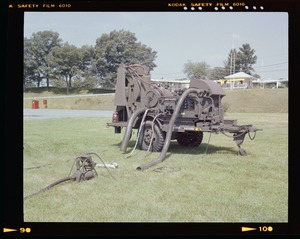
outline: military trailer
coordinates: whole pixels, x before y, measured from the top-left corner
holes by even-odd
[[[168,150],[171,140],[177,140],[178,144],[187,147],[198,147],[202,142],[204,132],[215,133],[231,134],[239,149],[238,153],[245,156],[246,152],[241,146],[247,133],[251,139],[250,132],[255,132],[259,129],[251,125],[237,125],[237,120],[233,119],[224,119],[224,111],[222,107],[221,100],[225,96],[225,92],[220,85],[210,80],[195,79],[191,80],[188,88],[184,88],[180,87],[171,89],[170,85],[151,81],[148,67],[139,64],[127,65],[121,64],[117,71],[117,79],[114,103],[116,108],[112,118],[112,122],[106,124],[109,127],[114,127],[115,133],[121,133],[122,129],[126,128],[120,148],[125,153],[132,133],[132,129],[137,129],[137,143],[140,149],[157,152],[161,152],[160,156],[155,160],[136,169],[140,170],[144,170],[164,160],[166,154]]]

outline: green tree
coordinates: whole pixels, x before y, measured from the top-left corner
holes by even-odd
[[[37,81],[37,86],[39,86],[42,79],[46,79],[48,89],[49,87],[49,81],[53,71],[49,63],[49,55],[55,47],[60,47],[62,41],[59,37],[58,33],[51,31],[41,31],[33,34],[29,39],[25,38],[24,41],[24,75],[25,81],[31,80],[33,81]]]
[[[76,80],[74,83],[74,87],[92,88],[96,86],[97,84],[97,77],[93,74],[92,67],[95,61],[95,48],[92,46],[84,45],[79,49],[81,56],[81,67],[80,65],[81,72],[81,76],[79,79],[78,76]]]
[[[122,30],[118,31],[114,30],[108,34],[102,34],[102,36],[96,40],[95,51],[95,59],[93,63],[92,70],[93,74],[99,79],[102,85],[111,87],[115,85],[116,72],[119,64],[123,63],[126,64],[142,64],[148,66],[152,70],[157,65],[153,62],[155,61],[157,52],[152,50],[151,48],[137,41],[135,34],[129,31]]]
[[[65,81],[66,85],[67,95],[69,92],[69,90],[72,86],[72,81],[73,77],[78,76],[80,76],[82,70],[83,70],[84,66],[82,58],[82,51],[79,50],[76,46],[72,45],[71,45],[67,42],[62,45],[62,46],[54,48],[52,52],[48,57],[47,59],[50,65],[55,73],[56,79],[60,79],[59,80],[63,79]]]
[[[257,59],[257,56],[253,54],[255,54],[255,50],[253,48],[252,50],[250,46],[248,43],[244,44],[239,49],[239,53],[238,51],[237,56],[236,65],[239,66],[240,70],[239,70],[251,75],[251,71],[255,71],[254,70],[252,67],[252,65],[256,63]]]
[[[81,57],[81,68],[84,69],[91,69],[92,66],[94,61],[95,61],[95,48],[93,46],[85,45],[78,49],[80,53]]]
[[[255,54],[255,50],[250,48],[250,46],[247,42],[245,45],[244,43],[237,53],[236,49],[231,49],[226,60],[222,63],[224,63],[224,67],[226,70],[227,75],[241,71],[251,75],[253,70],[252,65],[256,63],[257,60],[257,56],[253,54]]]
[[[205,62],[199,62],[193,63],[192,61],[188,61],[188,62],[184,64],[184,67],[183,72],[188,75],[187,76],[188,79],[206,79],[209,77],[210,73],[210,66]]]
[[[228,75],[235,73],[239,71],[239,67],[236,63],[237,52],[236,49],[231,49],[226,60],[224,62],[223,60],[224,68],[226,72],[225,76]]]
[[[35,58],[32,49],[32,43],[28,38],[24,38],[24,45],[23,49],[24,53],[23,64],[23,71],[24,69],[23,76],[23,84],[24,90],[28,84],[36,82],[37,84],[38,87],[40,83],[40,82],[42,79],[42,78],[36,70],[38,68],[38,64],[36,60],[35,62]]]
[[[210,72],[209,79],[212,80],[218,80],[224,78],[227,74],[227,72],[225,68],[221,67],[214,67],[214,68],[210,70]]]

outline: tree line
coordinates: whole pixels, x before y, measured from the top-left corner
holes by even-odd
[[[115,84],[118,65],[122,63],[127,64],[139,64],[146,65],[151,71],[157,66],[154,62],[157,57],[157,52],[150,47],[138,41],[134,33],[123,30],[114,30],[109,33],[103,33],[96,41],[95,46],[86,45],[79,47],[62,41],[57,32],[49,31],[42,31],[35,33],[29,38],[24,37],[24,74],[23,81],[24,87],[31,84],[39,87],[42,81],[46,79],[46,86],[65,87],[68,94],[70,88],[74,87],[93,88],[100,86],[108,88],[114,88]],[[194,63],[190,61],[184,64],[183,71],[187,76],[188,79],[197,78],[204,78],[214,80],[219,79],[229,74],[232,69],[232,56],[234,56],[235,64],[235,68],[232,72],[243,71],[251,75],[253,71],[252,65],[256,63],[255,51],[251,48],[249,44],[243,44],[238,52],[234,49],[230,51],[228,58],[224,62],[224,67],[216,67],[212,68],[205,62],[198,62]]]
[[[116,73],[118,65],[122,63],[127,64],[136,63],[146,65],[152,70],[156,67],[154,61],[156,58],[157,52],[153,50],[149,47],[137,41],[135,34],[128,31],[122,30],[118,31],[114,30],[108,34],[102,34],[96,41],[95,46],[85,45],[81,47],[77,47],[66,42],[64,43],[59,37],[58,33],[51,31],[42,31],[35,33],[29,38],[24,37],[24,75],[23,82],[24,86],[34,82],[38,88],[42,80],[46,79],[47,88],[51,85],[59,87],[66,87],[68,94],[71,87],[79,87],[92,88],[98,85],[112,89],[115,85]]]
[[[257,58],[255,54],[255,50],[251,48],[250,44],[246,43],[239,48],[239,52],[235,49],[231,49],[226,60],[223,61],[224,67],[212,67],[205,62],[196,62],[188,61],[184,66],[183,73],[187,74],[187,78],[192,79],[204,79],[217,80],[221,79],[225,76],[242,71],[259,79],[259,75],[255,74],[252,65],[256,64]]]

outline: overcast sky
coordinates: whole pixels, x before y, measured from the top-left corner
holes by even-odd
[[[254,49],[257,57],[257,62],[254,66],[256,73],[260,75],[262,80],[284,78],[288,78],[288,14],[283,12],[226,12],[220,13],[210,12],[88,12],[26,12],[24,22],[24,36],[29,37],[38,31],[51,30],[58,33],[63,42],[68,42],[78,47],[85,45],[95,45],[97,39],[104,33],[109,33],[114,30],[128,30],[136,35],[138,41],[157,51],[157,58],[155,62],[158,66],[151,72],[152,78],[157,79],[163,78],[167,79],[184,78],[183,66],[187,61],[198,62],[205,62],[212,67],[223,67],[223,61],[227,59],[230,50],[233,46],[237,49],[247,42]]]

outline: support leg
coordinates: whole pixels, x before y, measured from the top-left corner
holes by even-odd
[[[236,133],[233,135],[234,139],[233,139],[236,143],[239,148],[239,152],[238,150],[239,155],[244,156],[247,154],[245,150],[245,148],[244,150],[241,146],[244,140],[245,136],[247,132],[242,132],[244,133],[239,132],[237,133]]]

